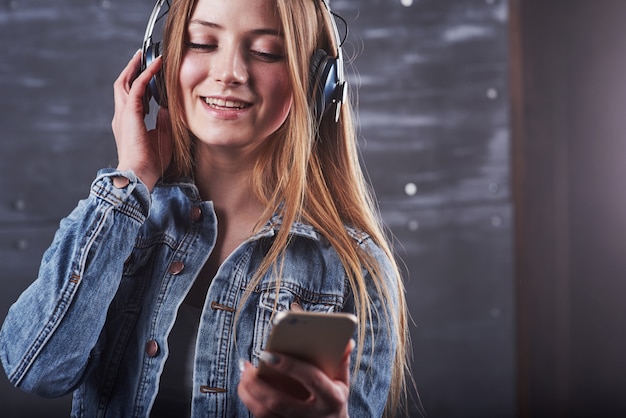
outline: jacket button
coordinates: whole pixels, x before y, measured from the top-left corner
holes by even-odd
[[[150,357],[154,357],[158,354],[159,350],[159,346],[157,342],[154,340],[150,340],[146,343],[145,348],[145,350],[146,354]]]
[[[199,221],[202,215],[202,211],[200,207],[196,206],[193,206],[190,212],[190,216],[192,221],[195,222]]]
[[[180,261],[176,261],[172,263],[171,263],[169,267],[168,272],[173,275],[177,275],[183,271],[184,267],[184,263]]]

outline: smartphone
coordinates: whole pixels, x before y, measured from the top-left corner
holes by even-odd
[[[327,313],[296,311],[285,311],[276,314],[265,350],[273,353],[289,355],[311,363],[319,368],[327,375],[332,378],[337,377],[339,367],[346,347],[356,328],[357,320],[354,315],[345,313]],[[261,361],[258,370],[259,376],[281,390],[301,399],[306,399],[309,395],[308,391],[296,380],[271,368]]]

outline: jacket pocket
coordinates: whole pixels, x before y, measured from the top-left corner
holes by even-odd
[[[253,364],[258,365],[260,353],[264,350],[272,325],[272,319],[277,312],[288,311],[293,303],[297,303],[302,307],[304,311],[317,312],[335,312],[340,311],[343,304],[343,296],[341,293],[319,293],[313,292],[305,288],[300,283],[286,282],[284,280],[280,287],[272,286],[265,288],[261,290],[255,319],[254,330],[252,360]],[[336,290],[340,292],[340,288]]]

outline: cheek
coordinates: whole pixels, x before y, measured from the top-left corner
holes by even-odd
[[[272,91],[273,89],[272,95],[274,102],[275,109],[282,109],[277,115],[283,122],[285,120],[291,108],[293,100],[293,92],[290,80],[287,74],[280,75],[282,76],[272,78],[273,86]]]
[[[202,65],[195,60],[189,55],[183,56],[180,69],[179,78],[179,82],[181,87],[183,91],[183,95],[186,96],[188,95],[192,86],[196,84],[198,80],[203,77],[202,72]]]
[[[288,91],[284,91],[279,94],[276,94],[276,100],[272,106],[275,110],[272,124],[274,125],[274,129],[278,129],[287,119],[290,113],[292,106],[293,100],[293,96],[291,93],[291,89]]]

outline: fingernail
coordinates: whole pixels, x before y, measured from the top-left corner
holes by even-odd
[[[141,48],[137,50],[134,55],[140,54],[139,53],[143,50]]]
[[[266,352],[268,351],[262,351],[259,358],[267,364],[272,365],[276,365],[280,362],[280,358],[279,356],[272,353]]]

